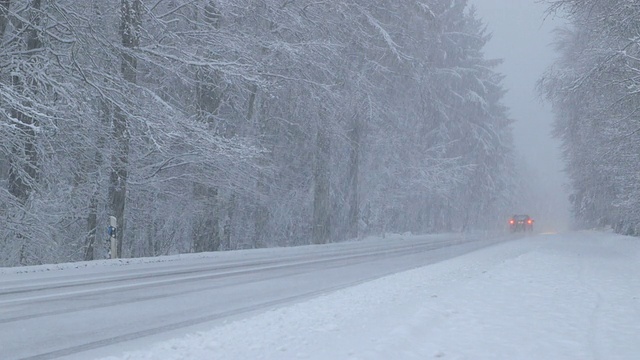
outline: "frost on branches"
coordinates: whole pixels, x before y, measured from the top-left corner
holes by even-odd
[[[108,216],[117,217],[122,257],[136,257],[178,253],[331,242],[380,232],[432,232],[473,228],[493,221],[510,202],[515,182],[511,133],[502,98],[501,76],[491,69],[498,63],[484,58],[482,48],[489,38],[473,10],[463,0],[425,0],[417,2],[350,0],[337,2],[228,0],[166,1],[115,0],[0,0],[0,267],[104,258]]]
[[[640,116],[640,35],[636,21],[640,15],[640,6],[637,2],[622,0],[599,1],[593,0],[548,0],[551,11],[557,11],[567,16],[571,23],[571,28],[558,30],[556,44],[560,57],[539,82],[541,92],[552,102],[556,116],[556,135],[562,140],[565,158],[573,192],[571,196],[574,215],[583,226],[592,227],[608,226],[621,233],[631,235],[640,235]]]

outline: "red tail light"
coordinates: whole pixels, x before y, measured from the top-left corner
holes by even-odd
[[[528,221],[528,224],[532,224],[532,220],[530,218]]]
[[[514,224],[514,220],[512,219],[510,220],[509,221],[510,224]]]

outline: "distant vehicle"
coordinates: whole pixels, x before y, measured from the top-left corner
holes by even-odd
[[[529,231],[533,231],[533,226],[534,220],[528,215],[513,215],[509,220],[509,227],[511,232],[515,232],[522,231],[522,232]]]

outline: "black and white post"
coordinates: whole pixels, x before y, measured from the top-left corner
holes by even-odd
[[[118,257],[117,254],[117,220],[115,216],[109,216],[110,224],[108,228],[109,240],[109,258],[114,259]]]

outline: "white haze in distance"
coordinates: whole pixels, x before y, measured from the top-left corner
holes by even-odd
[[[550,105],[542,100],[535,89],[536,82],[556,57],[552,46],[553,38],[553,29],[563,26],[564,22],[560,17],[545,16],[546,5],[536,0],[470,0],[469,4],[475,6],[479,16],[487,26],[493,38],[485,47],[486,58],[498,58],[504,61],[496,70],[505,75],[504,86],[508,92],[503,101],[510,109],[510,117],[515,120],[513,128],[516,149],[526,168],[522,170],[526,173],[534,200],[524,203],[521,209],[513,209],[514,212],[528,213],[537,220],[538,230],[545,231],[556,231],[567,230],[571,219],[566,185],[568,181],[563,171],[559,141],[551,136],[553,116]]]

